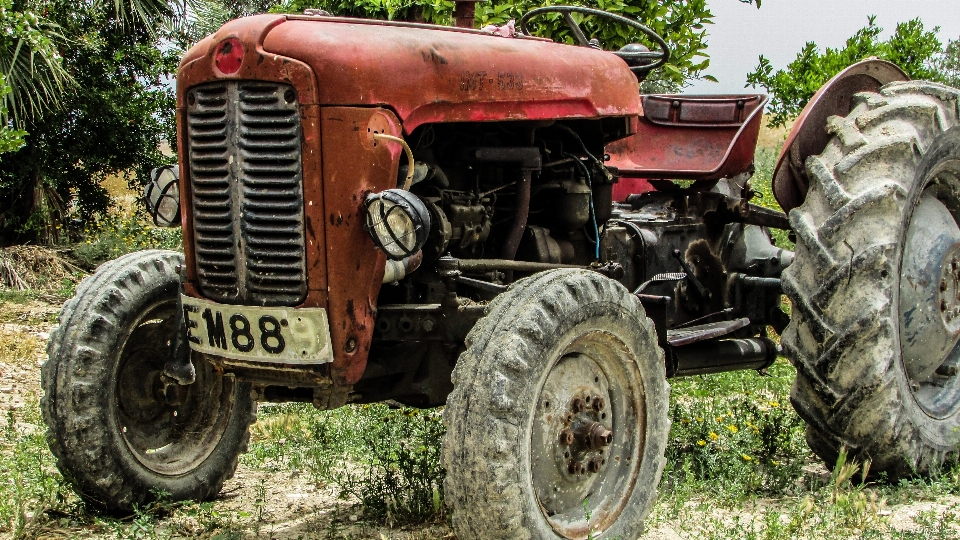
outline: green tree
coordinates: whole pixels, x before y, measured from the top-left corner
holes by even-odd
[[[24,139],[26,132],[22,130],[15,129],[12,124],[8,119],[8,111],[5,99],[12,91],[10,87],[6,82],[6,77],[0,74],[0,121],[3,121],[0,125],[0,154],[17,150],[23,147],[25,143]]]
[[[175,7],[174,25],[181,45],[186,47],[219,29],[223,24],[230,20],[242,17],[267,12],[281,0],[181,0]]]
[[[71,76],[62,65],[59,48],[63,43],[63,37],[57,24],[37,14],[41,11],[31,4],[14,6],[12,0],[0,0],[0,24],[4,30],[0,37],[0,70],[5,76],[5,83],[11,89],[3,94],[3,106],[6,111],[3,116],[5,126],[8,120],[19,126],[31,117],[58,104],[63,93],[73,82]]]
[[[944,83],[960,88],[960,39],[950,41],[942,53],[934,62],[934,68],[942,79]]]
[[[180,52],[161,43],[161,31],[169,21],[169,8],[152,0],[78,3],[72,0],[43,0],[37,11],[45,12],[63,37],[59,53],[63,69],[70,73],[74,82],[57,96],[57,106],[35,111],[19,125],[28,132],[23,149],[0,155],[0,245],[31,240],[53,242],[62,239],[67,214],[85,225],[110,206],[110,199],[100,184],[106,176],[131,172],[143,179],[152,168],[168,160],[159,151],[161,140],[175,141],[173,125],[174,94],[165,77],[175,71]]]
[[[875,57],[893,62],[901,67],[912,79],[943,80],[934,63],[941,51],[941,44],[935,35],[939,28],[927,32],[919,18],[898,24],[895,32],[887,41],[879,38],[883,30],[875,22],[875,16],[870,16],[866,27],[862,28],[847,40],[843,48],[827,48],[822,53],[814,42],[808,42],[787,69],[775,71],[769,60],[761,54],[758,66],[746,79],[751,87],[763,86],[772,96],[768,110],[772,115],[770,126],[781,126],[799,114],[818,89],[832,77],[850,65],[869,57]]]
[[[526,12],[544,5],[583,5],[638,19],[663,37],[672,49],[670,62],[651,76],[644,87],[645,91],[677,91],[691,80],[701,78],[714,79],[701,73],[709,66],[710,59],[706,51],[707,25],[712,24],[713,15],[709,9],[706,0],[594,0],[493,0],[476,4],[478,25],[502,24],[512,19],[518,19]],[[405,0],[286,0],[274,10],[282,12],[300,12],[308,8],[321,8],[335,15],[396,20],[420,21],[444,25],[451,25],[454,0],[427,0],[420,2]],[[639,40],[649,46],[654,45],[622,25],[606,20],[573,16],[578,22],[582,21],[585,33],[600,40],[602,46],[608,50],[615,50],[630,42]],[[575,42],[559,14],[545,16],[534,22],[538,35],[569,43]],[[751,3],[759,7],[761,1],[739,0],[744,3]]]

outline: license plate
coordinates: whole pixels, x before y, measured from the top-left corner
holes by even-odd
[[[230,358],[250,361],[295,364],[321,364],[333,361],[333,356],[328,321],[325,308],[284,308],[225,305],[181,295],[188,340],[191,349],[200,352]]]

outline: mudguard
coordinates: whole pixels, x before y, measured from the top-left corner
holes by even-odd
[[[882,86],[892,82],[910,79],[898,66],[889,62],[872,58],[857,63],[843,70],[818,90],[800,114],[792,128],[780,153],[773,178],[773,194],[785,213],[801,205],[805,198],[808,186],[805,165],[807,157],[822,153],[832,136],[825,128],[828,118],[835,115],[846,116],[852,110],[853,96],[860,92],[878,92]]]

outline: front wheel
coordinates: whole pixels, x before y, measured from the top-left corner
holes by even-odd
[[[793,304],[793,318],[783,335],[783,345],[798,371],[790,400],[808,425],[807,440],[813,450],[831,466],[844,448],[856,459],[872,462],[871,471],[884,472],[891,478],[931,473],[956,458],[960,434],[960,171],[959,91],[929,82],[898,82],[886,86],[878,93],[857,93],[854,108],[846,118],[832,117],[827,124],[835,136],[821,155],[807,159],[809,190],[803,205],[791,211],[790,220],[797,237],[796,260],[783,274],[784,289]]]
[[[42,410],[48,429],[48,441],[62,473],[86,502],[109,511],[126,513],[161,495],[173,500],[206,499],[216,495],[236,468],[239,454],[246,450],[248,427],[255,418],[255,402],[251,399],[249,386],[216,372],[208,363],[195,357],[196,381],[188,386],[168,385],[160,378],[172,340],[179,283],[176,266],[183,264],[182,254],[158,250],[133,253],[106,264],[78,287],[76,296],[66,304],[48,346],[49,359],[42,368]]]
[[[471,332],[454,373],[454,386],[443,416],[448,431],[444,441],[445,495],[453,510],[453,529],[462,540],[526,538],[530,539],[637,538],[642,531],[643,522],[652,507],[663,466],[668,430],[668,385],[656,333],[638,300],[618,283],[593,272],[556,269],[519,281],[492,303],[487,314]]]

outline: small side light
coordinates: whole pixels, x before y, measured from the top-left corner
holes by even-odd
[[[217,69],[224,74],[233,74],[239,71],[243,60],[244,52],[242,42],[237,38],[230,38],[221,42],[217,48],[214,61]]]
[[[145,188],[144,199],[147,210],[156,226],[165,227],[177,227],[181,224],[179,185],[179,169],[177,165],[170,165],[151,170],[151,181]]]
[[[384,251],[390,259],[401,260],[419,251],[426,241],[431,225],[429,213],[424,203],[409,191],[398,189],[390,189],[382,192],[368,195],[364,203],[366,208],[365,229],[371,236],[377,247]]]

